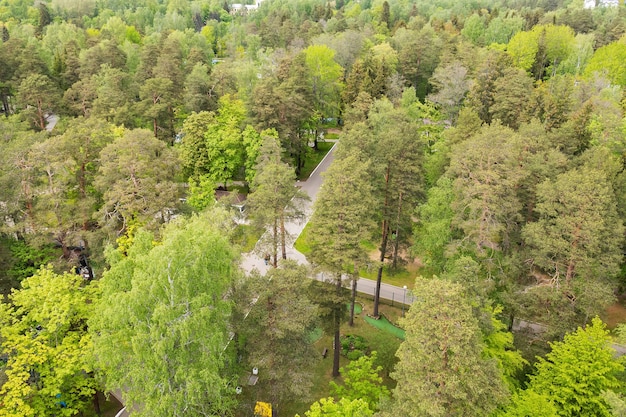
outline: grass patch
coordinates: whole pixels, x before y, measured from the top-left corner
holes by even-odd
[[[311,152],[308,153],[303,167],[298,178],[300,180],[306,180],[311,174],[330,150],[334,144],[333,142],[318,142],[318,150],[311,149]]]
[[[320,339],[323,335],[323,331],[321,328],[317,327],[311,331],[308,338],[311,343],[314,343]]]
[[[382,282],[395,286],[402,287],[405,285],[409,288],[413,288],[417,274],[417,270],[412,271],[404,268],[393,270],[387,264],[383,268]],[[376,280],[377,276],[377,268],[373,267],[367,270],[358,271],[360,276],[367,279]]]
[[[307,223],[301,233],[298,237],[294,243],[294,248],[306,256],[310,254],[313,251],[309,245],[308,239],[309,223]]]
[[[325,133],[325,139],[334,140],[338,139],[339,138],[339,134],[335,133]]]
[[[241,253],[247,253],[253,250],[257,242],[262,235],[262,231],[259,230],[250,225],[238,224],[233,231],[232,238],[233,243],[241,247]]]
[[[405,340],[405,331],[389,322],[384,315],[380,315],[382,316],[377,320],[371,317],[367,316],[365,317],[365,321],[369,324],[379,329],[396,337],[401,340]]]
[[[296,400],[279,405],[280,416],[292,416],[296,414],[303,416],[313,402],[330,395],[329,383],[332,379],[333,341],[331,336],[323,334],[314,344],[320,359],[310,371],[313,379],[313,387],[310,394],[311,401],[300,401]],[[390,336],[387,332],[371,326],[360,317],[356,315],[353,328],[346,323],[341,326],[341,335],[349,334],[361,336],[366,339],[370,351],[378,351],[377,365],[382,366],[383,383],[391,389],[396,385],[388,376],[397,360],[395,353],[401,342],[398,338]],[[401,313],[400,309],[382,303],[379,309],[390,318],[399,317]],[[358,297],[359,304],[354,305],[367,311],[371,303],[370,299]],[[351,361],[340,355],[340,366],[344,367]],[[328,348],[328,354],[326,358],[321,357],[324,348]],[[258,393],[257,398],[266,398],[262,393]],[[340,378],[334,381],[340,383]]]

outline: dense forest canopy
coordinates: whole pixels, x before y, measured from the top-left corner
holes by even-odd
[[[124,388],[138,415],[226,415],[243,410],[231,385],[241,376],[241,362],[270,363],[275,373],[261,383],[276,404],[312,400],[309,367],[315,364],[308,334],[318,327],[334,338],[333,376],[339,375],[340,328],[348,315],[352,326],[356,293],[347,293],[363,271],[371,269],[380,286],[384,274],[417,260],[420,274],[413,288],[420,296],[400,322],[407,335],[395,358],[380,352],[340,370],[348,382],[312,405],[305,415],[474,415],[521,416],[625,415],[623,363],[613,357],[609,335],[599,317],[626,289],[625,239],[626,201],[626,5],[578,0],[266,0],[242,5],[220,0],[0,0],[0,293],[0,416],[71,415],[88,410],[95,391]],[[331,134],[339,140],[310,219],[308,261],[331,277],[331,286],[303,283],[310,270],[284,261],[290,237],[285,223],[303,218],[306,195],[294,188]],[[273,269],[267,276],[244,276],[238,265],[243,227],[234,224],[227,204],[215,203],[216,190],[248,195],[249,224]],[[302,292],[299,305],[285,303],[283,297]],[[379,293],[375,295],[372,316],[379,317]],[[255,352],[248,340],[267,340]],[[349,381],[363,377],[369,385],[351,386]],[[592,382],[579,369],[592,369]],[[626,340],[618,325],[616,339]]]

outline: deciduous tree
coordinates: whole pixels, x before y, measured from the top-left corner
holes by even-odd
[[[7,380],[0,390],[0,417],[32,417],[45,415],[72,416],[89,408],[89,403],[96,391],[97,385],[93,376],[93,349],[91,337],[87,332],[86,323],[92,314],[98,291],[94,284],[85,285],[81,276],[69,273],[57,275],[50,269],[42,268],[33,276],[22,281],[22,288],[13,292],[10,298],[11,303],[0,304],[0,334],[2,341],[2,350],[8,357],[6,372]]]
[[[111,267],[101,279],[103,295],[89,328],[94,336],[95,357],[104,377],[107,389],[120,389],[128,408],[137,416],[188,416],[223,415],[232,410],[234,387],[228,385],[229,376],[226,364],[229,354],[225,351],[229,338],[230,301],[227,296],[236,270],[234,263],[236,255],[228,243],[229,213],[213,210],[187,220],[171,224],[164,230],[162,240],[156,243],[153,235],[144,231],[137,233],[126,256],[115,250],[109,250],[108,257]]]

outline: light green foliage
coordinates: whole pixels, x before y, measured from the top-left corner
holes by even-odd
[[[623,395],[620,395],[611,390],[607,390],[602,393],[604,399],[610,408],[612,417],[626,417],[626,402],[624,399]]]
[[[579,327],[574,333],[566,335],[563,342],[556,342],[551,344],[552,350],[545,358],[539,358],[535,375],[531,376],[530,389],[541,395],[546,396],[555,406],[559,416],[611,416],[610,410],[602,395],[603,391],[615,388],[621,385],[615,376],[625,368],[614,357],[614,350],[609,346],[610,340],[606,327],[597,316],[585,329]]]
[[[321,357],[310,340],[310,335],[316,324],[317,316],[317,307],[306,297],[312,282],[308,277],[309,270],[293,261],[280,262],[279,268],[270,270],[266,276],[255,276],[248,283],[248,298],[257,302],[238,306],[250,310],[246,318],[240,325],[243,329],[243,340],[247,341],[245,348],[248,364],[259,369],[260,378],[257,386],[265,392],[265,399],[277,407],[295,400],[309,400],[313,386],[313,375],[310,371]],[[298,294],[298,302],[293,302],[293,294]]]
[[[215,210],[170,225],[164,230],[162,241],[155,243],[152,235],[144,231],[137,233],[126,257],[116,250],[109,251],[108,257],[111,267],[102,277],[103,296],[90,323],[97,361],[108,389],[121,389],[128,407],[138,416],[222,415],[231,411],[234,389],[227,386],[226,360],[228,355],[224,351],[228,341],[228,325],[231,301],[225,297],[232,285],[235,255],[227,240],[229,218],[227,213]]]
[[[461,34],[475,45],[479,45],[483,44],[484,40],[485,28],[485,24],[484,17],[479,16],[478,14],[474,13],[465,20]]]
[[[484,33],[484,40],[486,45],[497,44],[506,44],[518,32],[522,29],[525,23],[524,19],[518,16],[508,17],[497,16],[491,19]]]
[[[72,416],[86,409],[97,386],[93,378],[93,363],[92,340],[86,329],[86,322],[91,316],[98,291],[95,283],[84,285],[81,276],[74,274],[57,275],[49,269],[43,268],[33,276],[22,281],[22,288],[13,292],[10,298],[11,304],[0,304],[0,335],[2,342],[2,352],[9,356],[6,371],[7,380],[0,390],[0,417]],[[59,401],[66,402],[66,408],[61,408]]]
[[[100,154],[100,166],[95,183],[95,188],[103,194],[103,205],[100,211],[100,223],[122,233],[131,219],[136,218],[146,225],[163,222],[168,217],[168,210],[174,209],[178,201],[179,185],[173,180],[179,168],[178,158],[173,150],[154,137],[146,130],[126,130],[123,135],[105,147]]]
[[[343,378],[344,385],[339,385],[332,381],[330,383],[332,395],[338,398],[344,398],[350,400],[363,399],[368,405],[369,409],[377,411],[379,402],[383,399],[389,396],[389,391],[386,386],[382,384],[382,377],[379,375],[383,368],[380,366],[374,367],[377,357],[376,352],[374,351],[369,355],[365,355],[356,360],[349,363],[345,369],[341,367],[340,372]]]
[[[531,389],[527,389],[513,395],[511,403],[504,412],[497,415],[503,417],[558,417],[557,409],[546,395],[539,394]]]
[[[208,170],[209,175],[218,183],[226,184],[243,164],[244,148],[242,137],[243,124],[245,119],[245,110],[244,103],[240,100],[234,98],[229,95],[224,95],[219,100],[219,107],[217,115],[215,117],[215,123],[210,125],[208,130],[205,135],[207,155],[209,163]]]
[[[597,73],[607,77],[612,83],[626,87],[626,69],[623,64],[626,60],[626,43],[620,41],[609,44],[597,49],[589,61],[584,73],[586,76],[590,77]]]
[[[337,403],[332,397],[327,398],[323,398],[313,404],[310,409],[305,414],[306,417],[344,417],[348,416],[353,417],[369,417],[373,415],[373,411],[369,409],[367,402],[361,399],[350,400],[342,397]]]
[[[187,197],[187,203],[197,211],[202,211],[214,205],[216,200],[215,195],[215,182],[207,175],[203,175],[197,180],[193,177],[189,177],[189,187]]]
[[[494,308],[488,308],[488,312],[491,320],[491,326],[490,330],[484,337],[485,348],[483,352],[486,357],[496,359],[500,370],[511,391],[519,387],[519,381],[517,377],[522,368],[528,363],[515,348],[513,342],[513,334],[507,330],[507,326],[496,316],[502,312],[502,307],[498,306]]]
[[[413,250],[416,255],[420,256],[425,265],[434,268],[435,272],[441,272],[447,260],[446,255],[446,248],[452,239],[453,235],[452,221],[454,217],[454,212],[451,207],[454,197],[453,184],[452,180],[446,177],[442,177],[433,188],[429,189],[426,202],[417,208],[417,221],[414,227],[414,239]]]
[[[341,86],[340,79],[343,74],[343,69],[334,59],[335,51],[324,45],[312,45],[304,50],[305,59],[305,63],[315,102],[314,107],[320,116],[328,116],[335,115],[338,109],[338,103]]]
[[[536,55],[538,51],[537,33],[524,31],[516,34],[511,38],[506,48],[507,52],[511,57],[515,66],[529,72],[534,64]]]
[[[538,25],[533,27],[531,31],[519,32],[512,37],[507,47],[507,51],[512,58],[515,66],[529,72],[533,72],[536,79],[541,79],[544,75],[544,71],[549,68],[548,75],[554,75],[559,65],[573,52],[575,44],[574,32],[570,27],[562,25]]]
[[[419,277],[415,282],[414,293],[419,295],[419,299],[411,305],[406,317],[399,322],[406,331],[406,339],[401,345],[397,353],[400,360],[391,376],[398,382],[393,394],[394,401],[388,415],[400,415],[409,417],[487,415],[506,400],[507,391],[495,361],[483,357],[482,334],[461,285],[436,278],[429,280]]]

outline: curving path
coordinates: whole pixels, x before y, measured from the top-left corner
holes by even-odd
[[[334,159],[335,144],[306,181],[299,181],[295,184],[308,194],[311,200],[304,205],[305,219],[299,222],[293,221],[286,223],[286,227],[289,234],[294,240],[299,236],[310,218],[312,213],[313,204],[323,183],[323,179],[321,175],[330,165]],[[382,283],[381,287],[380,298],[397,303],[411,304],[414,299],[410,290],[388,284]],[[248,273],[255,269],[264,274],[269,270],[270,266],[265,265],[264,260],[253,251],[242,255],[241,268]],[[376,287],[376,281],[364,278],[359,278],[357,282],[357,291],[361,293],[374,296]],[[294,248],[293,243],[289,243],[287,249],[287,257],[296,261],[301,264],[310,265],[305,256]],[[323,274],[318,274],[313,277],[320,281],[324,279]]]

